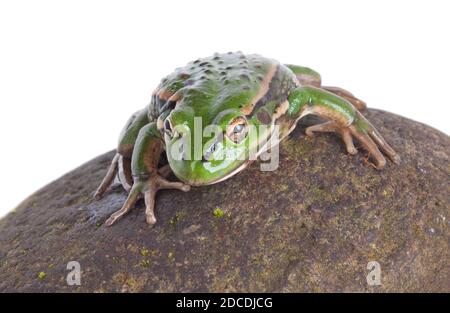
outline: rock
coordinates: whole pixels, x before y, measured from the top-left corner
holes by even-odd
[[[369,110],[367,116],[403,158],[400,166],[389,163],[384,171],[378,171],[368,165],[363,151],[354,157],[348,155],[340,138],[332,134],[317,135],[313,140],[304,137],[304,125],[313,122],[307,119],[280,147],[280,166],[275,172],[261,172],[257,163],[230,179],[216,185],[194,188],[188,193],[172,190],[159,191],[157,202],[157,224],[152,228],[145,223],[143,203],[112,227],[102,225],[110,214],[120,208],[127,194],[118,186],[109,191],[101,201],[94,201],[91,196],[105,173],[112,156],[111,152],[94,159],[35,193],[0,221],[0,291],[41,292],[63,291],[67,292],[148,291],[157,292],[192,291],[229,292],[238,291],[311,292],[324,291],[361,292],[450,291],[449,216],[450,141],[448,136],[429,127],[386,112]],[[81,267],[81,286],[69,286],[66,281],[68,261],[78,261]],[[379,264],[381,285],[367,284],[369,272],[379,270],[371,264]]]

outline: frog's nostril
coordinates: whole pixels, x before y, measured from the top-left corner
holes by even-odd
[[[182,161],[183,161],[187,160],[186,155],[186,151],[184,142],[181,142],[179,146],[179,154]]]
[[[170,136],[172,136],[172,127],[170,122],[169,119],[166,119],[164,122],[164,129],[166,133]]]
[[[208,148],[202,156],[202,160],[203,162],[207,162],[211,160],[213,153],[216,151],[218,143],[216,141]]]
[[[182,142],[179,146],[179,150],[180,154],[183,154],[184,152],[184,145]]]
[[[171,130],[171,127],[170,122],[167,118],[165,121],[165,124],[164,125],[167,130]]]

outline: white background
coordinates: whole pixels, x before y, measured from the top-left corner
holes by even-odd
[[[214,53],[241,50],[246,53],[257,53],[286,62],[312,67],[321,73],[325,84],[345,87],[366,101],[370,107],[384,109],[431,125],[449,135],[449,126],[450,20],[448,1],[260,1],[82,1],[14,1],[0,1],[0,215],[5,214],[32,192],[84,162],[115,147],[118,134],[129,115],[149,102],[152,90],[163,76],[191,60]]]

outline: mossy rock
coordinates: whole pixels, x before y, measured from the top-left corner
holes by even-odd
[[[449,215],[450,140],[448,136],[422,124],[383,111],[369,110],[367,116],[403,158],[400,166],[390,164],[381,172],[368,165],[363,151],[355,156],[348,156],[341,140],[333,134],[318,135],[313,140],[304,137],[304,125],[312,122],[307,120],[280,146],[280,167],[275,172],[260,172],[258,162],[230,179],[215,185],[194,188],[188,193],[172,190],[159,191],[157,199],[157,224],[153,227],[146,225],[142,202],[131,212],[110,228],[103,225],[109,215],[120,208],[127,195],[118,185],[109,191],[101,201],[94,201],[91,196],[105,173],[113,153],[107,153],[85,164],[35,193],[0,221],[0,291],[50,292],[55,291],[75,292],[142,291],[156,292],[193,291],[227,292],[242,291],[309,292],[324,291],[365,292],[440,291],[450,292]],[[78,261],[81,266],[81,286],[69,286],[66,282],[68,261]],[[369,285],[366,279],[369,261],[379,262],[381,271],[381,285]]]

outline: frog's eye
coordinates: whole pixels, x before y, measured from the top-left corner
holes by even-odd
[[[227,127],[227,132],[226,130],[227,137],[235,143],[239,143],[240,142],[246,137],[248,132],[247,121],[243,116],[233,119]]]

